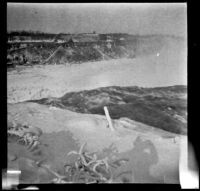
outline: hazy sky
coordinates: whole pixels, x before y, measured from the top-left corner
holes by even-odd
[[[154,4],[146,3],[95,3],[91,4],[81,3],[61,3],[53,3],[49,4],[41,3],[7,3],[7,30],[34,30],[46,32],[57,33],[63,32],[64,33],[76,33],[97,31],[97,33],[122,32],[132,34],[171,34],[179,36],[185,36],[187,27],[187,3],[158,3]]]

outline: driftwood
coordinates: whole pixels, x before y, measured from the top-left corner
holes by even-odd
[[[103,59],[110,59],[110,57],[103,53],[100,49],[95,47],[95,50],[101,55]]]
[[[129,54],[126,48],[122,46],[121,47],[120,46],[121,50],[125,51],[123,52],[127,58],[129,55]]]
[[[47,63],[56,53],[60,50],[62,46],[59,46],[46,60],[41,64],[43,64]]]

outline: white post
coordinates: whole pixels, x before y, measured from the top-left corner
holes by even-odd
[[[109,128],[112,130],[110,131],[114,131],[113,125],[111,119],[110,115],[109,114],[108,110],[106,106],[104,106],[104,111],[106,116],[107,122],[108,120]]]

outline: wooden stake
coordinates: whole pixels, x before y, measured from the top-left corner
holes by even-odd
[[[104,106],[104,111],[106,116],[107,122],[108,120],[109,128],[112,130],[110,131],[114,131],[114,130],[111,118],[109,114],[108,110],[106,106]]]

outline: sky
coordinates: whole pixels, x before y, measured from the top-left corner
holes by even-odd
[[[96,33],[124,33],[144,35],[159,34],[182,36],[187,36],[187,3],[48,3],[50,4],[42,3],[7,3],[7,31],[20,30],[26,30],[39,31],[53,33],[84,33],[96,31]]]

